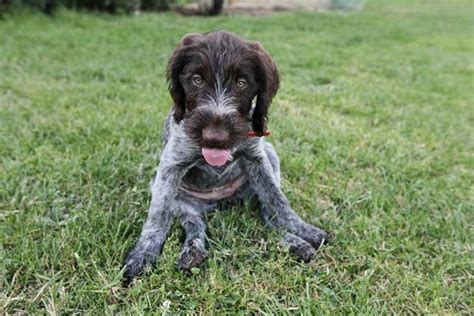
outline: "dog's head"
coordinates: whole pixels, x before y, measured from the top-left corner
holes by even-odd
[[[247,137],[247,133],[252,129],[260,136],[264,133],[268,109],[271,102],[279,87],[279,76],[276,66],[268,53],[259,42],[246,41],[231,33],[222,31],[203,34],[192,33],[185,36],[180,42],[169,61],[167,75],[169,83],[169,89],[174,102],[173,114],[176,122],[182,124],[187,135],[200,146],[205,159],[210,165],[223,166],[231,157],[231,151]],[[256,98],[255,107],[252,109],[252,102]]]

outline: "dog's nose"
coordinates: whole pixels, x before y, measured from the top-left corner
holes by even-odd
[[[206,146],[213,147],[221,147],[227,144],[229,140],[229,133],[228,131],[224,129],[210,128],[205,128],[202,133],[203,140],[206,145]]]

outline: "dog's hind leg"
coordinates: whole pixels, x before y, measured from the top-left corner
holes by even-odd
[[[290,252],[301,260],[307,262],[314,256],[315,251],[324,241],[326,237],[326,233],[318,228],[311,225],[303,221],[291,208],[285,196],[281,191],[280,186],[280,167],[278,157],[270,143],[264,143],[264,150],[265,154],[260,164],[253,165],[252,172],[254,175],[251,182],[253,188],[261,204],[260,213],[262,220],[267,227],[280,231],[284,233],[282,243],[289,248]]]
[[[179,180],[182,175],[182,168],[178,166],[172,166],[162,163],[158,169],[155,179],[152,184],[151,188],[152,192],[152,199],[149,210],[147,219],[145,223],[140,237],[134,248],[128,254],[125,260],[124,266],[125,266],[124,280],[125,284],[129,284],[134,277],[142,273],[147,267],[155,264],[156,258],[160,255],[178,207],[176,200],[176,195],[178,188]]]
[[[205,248],[206,234],[205,236],[206,225],[203,220],[201,211],[198,204],[187,201],[180,201],[179,204],[178,217],[185,232],[186,236],[179,255],[177,263],[179,269],[188,274],[192,268],[198,267],[203,263],[207,256],[207,252]]]
[[[125,271],[124,275],[125,279],[125,284],[129,284],[133,279],[136,276],[142,273],[147,266],[154,266],[156,259],[161,253],[170,228],[173,220],[173,215],[170,209],[162,209],[157,204],[152,202],[149,210],[149,214],[142,231],[140,238],[132,250],[128,254],[125,260]]]

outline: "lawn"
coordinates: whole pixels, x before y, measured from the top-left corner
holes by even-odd
[[[170,14],[145,14],[138,16],[113,16],[62,11],[53,19],[34,13],[8,16],[0,21],[0,230],[0,314],[33,313],[69,314],[76,313],[105,314],[162,312],[316,314],[461,313],[473,315],[473,280],[474,75],[474,19],[472,1],[372,1],[360,13],[279,13],[265,17],[181,17]],[[175,268],[182,232],[177,222],[156,267],[128,289],[121,286],[121,264],[126,253],[139,236],[150,198],[149,182],[160,159],[162,124],[171,104],[164,75],[167,60],[181,36],[189,32],[216,30],[223,28],[262,42],[274,57],[282,75],[282,86],[270,110],[270,138],[282,160],[283,188],[296,211],[308,221],[332,233],[334,242],[320,249],[311,264],[298,263],[259,222],[254,203],[209,214],[209,259],[199,272],[187,278]]]

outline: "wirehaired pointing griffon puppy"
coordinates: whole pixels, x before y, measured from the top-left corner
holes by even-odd
[[[279,75],[275,64],[266,50],[257,42],[244,40],[229,32],[220,31],[203,34],[188,34],[181,41],[169,60],[167,74],[173,105],[164,126],[164,147],[156,175],[151,184],[152,198],[148,216],[138,242],[125,259],[125,279],[128,283],[148,266],[153,265],[161,252],[174,218],[178,217],[186,235],[178,260],[179,269],[187,271],[202,264],[207,254],[205,247],[206,227],[203,217],[205,212],[215,208],[221,201],[236,201],[253,197],[259,201],[261,217],[265,225],[282,233],[284,243],[295,256],[304,261],[309,261],[327,236],[325,232],[305,222],[292,209],[280,186],[280,170],[279,159],[271,144],[262,137],[267,133],[265,129],[268,108],[279,87]]]

